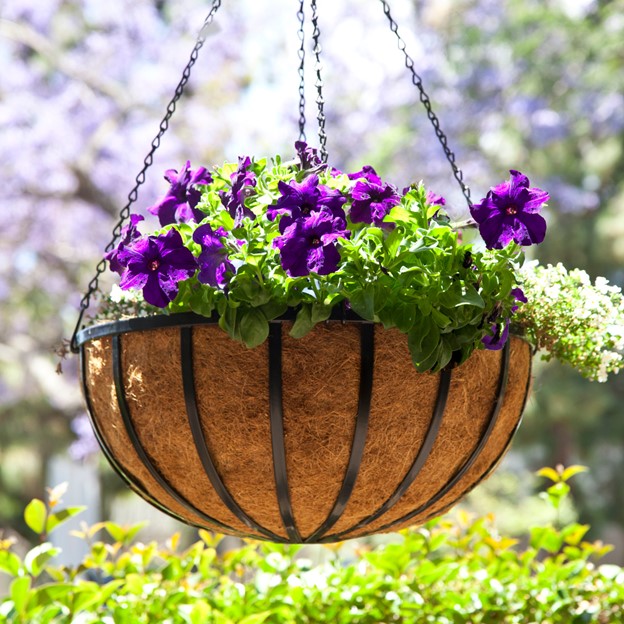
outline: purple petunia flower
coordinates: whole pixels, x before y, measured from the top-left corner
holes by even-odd
[[[292,221],[281,236],[274,239],[273,245],[280,250],[282,267],[290,277],[307,276],[311,271],[321,275],[326,275],[336,271],[340,258],[336,243],[341,238],[348,238],[350,234],[341,218],[335,217],[328,211],[313,212],[308,216]]]
[[[248,157],[239,157],[239,162],[237,170],[231,174],[230,178],[232,183],[231,189],[227,191],[222,191],[219,193],[222,203],[228,211],[235,221],[235,227],[239,227],[244,217],[255,219],[255,214],[248,208],[244,204],[245,199],[254,193],[254,188],[257,183],[256,174],[249,169],[251,165],[251,159]]]
[[[190,161],[187,161],[181,172],[173,169],[167,170],[164,177],[172,185],[165,197],[152,207],[148,208],[149,212],[157,216],[161,226],[179,222],[185,223],[191,221],[200,222],[206,215],[196,207],[201,197],[201,193],[195,185],[203,185],[212,183],[212,176],[204,167],[200,167],[196,171],[192,171]]]
[[[104,255],[104,258],[109,261],[110,269],[115,272],[121,275],[126,266],[120,262],[118,257],[125,247],[141,236],[137,227],[139,222],[143,221],[144,217],[142,215],[132,214],[130,216],[130,223],[122,228],[121,233],[121,240],[117,247],[113,249]]]
[[[487,335],[482,338],[482,342],[487,350],[499,350],[503,347],[507,340],[509,335],[509,331],[510,319],[507,319],[503,327],[502,328],[495,324],[491,326],[492,335]],[[522,289],[518,287],[511,290],[511,294],[515,297],[516,301],[526,303],[527,299]],[[511,309],[512,314],[519,308],[515,304]]]
[[[511,294],[513,294],[517,302],[518,301],[519,301],[523,303],[527,303],[527,299],[522,289],[518,287],[511,290]],[[516,312],[519,306],[515,305],[514,305],[511,310],[512,313]]]
[[[502,328],[497,325],[493,325],[492,328],[493,335],[487,335],[482,338],[482,342],[487,350],[499,350],[503,348],[509,336],[509,320],[506,320]]]
[[[333,218],[340,218],[346,225],[346,217],[342,207],[347,199],[338,191],[319,184],[319,179],[317,175],[310,175],[300,183],[293,181],[287,184],[280,181],[278,187],[281,195],[276,204],[267,208],[267,217],[273,221],[279,214],[283,215],[279,225],[280,232],[283,234],[286,228],[292,224],[294,220],[311,215],[313,212],[328,211]]]
[[[373,167],[369,165],[365,165],[360,171],[348,174],[348,178],[351,180],[363,179],[370,183],[380,185],[384,185],[381,179]]]
[[[121,277],[120,286],[124,291],[131,288],[142,289],[145,301],[157,307],[164,308],[170,302],[174,300],[178,292],[178,283],[192,276],[198,267],[195,257],[184,245],[180,233],[174,229],[170,229],[166,234],[158,236],[152,236],[136,239],[131,245],[124,248],[119,254],[119,261],[126,267]]]
[[[539,209],[549,198],[549,194],[538,188],[529,188],[529,181],[527,177],[518,171],[510,170],[511,176],[510,180],[492,188],[484,199],[470,208],[472,216],[479,225],[480,233],[488,248],[501,249],[513,241],[521,245],[539,244],[544,240],[546,229],[546,222],[542,216],[538,214]]]
[[[435,205],[444,206],[446,205],[446,201],[444,197],[440,195],[436,194],[431,191],[427,191],[426,200],[429,205]]]
[[[214,232],[208,223],[197,228],[193,234],[193,240],[202,246],[202,250],[198,262],[200,269],[198,276],[198,280],[202,283],[215,287],[224,287],[227,283],[227,272],[234,273],[235,269],[233,265],[227,258],[225,247],[219,237],[227,233],[220,227]]]
[[[394,187],[389,184],[378,184],[371,182],[357,182],[352,192],[353,201],[350,212],[350,216],[353,223],[365,223],[388,229],[393,227],[393,224],[382,221],[392,208],[400,203],[400,197]]]
[[[317,149],[308,146],[306,142],[302,141],[297,141],[295,144],[295,149],[300,162],[301,169],[304,170],[311,169],[320,165],[323,164]]]

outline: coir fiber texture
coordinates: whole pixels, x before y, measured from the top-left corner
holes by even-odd
[[[136,490],[187,523],[223,532],[226,525],[233,533],[288,540],[277,499],[272,450],[269,398],[268,344],[250,350],[235,342],[215,325],[196,325],[192,334],[192,370],[202,433],[216,472],[236,503],[265,533],[261,533],[231,512],[212,485],[200,460],[189,424],[181,370],[180,329],[176,327],[130,332],[120,335],[120,381],[129,418],[144,457],[136,449],[121,410],[115,381],[111,336],[87,341],[84,350],[84,389],[92,418],[105,448]],[[448,397],[434,444],[414,481],[396,503],[370,523],[365,521],[392,495],[410,469],[429,429],[440,383],[440,374],[418,374],[412,365],[404,334],[376,326],[371,407],[364,451],[353,491],[342,514],[323,539],[328,542],[415,525],[448,509],[492,471],[503,456],[519,423],[530,381],[531,355],[529,345],[512,337],[508,377],[497,419],[490,423],[499,391],[502,352],[477,351],[462,365],[453,369]],[[326,322],[300,340],[289,337],[290,324],[282,323],[282,355],[283,421],[288,487],[295,524],[303,540],[319,529],[331,511],[340,490],[351,453],[360,389],[360,332],[356,323]]]

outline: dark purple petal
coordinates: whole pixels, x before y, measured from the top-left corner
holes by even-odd
[[[137,289],[142,288],[144,299],[149,303],[158,307],[165,307],[176,297],[178,290],[178,282],[191,277],[197,269],[197,263],[192,253],[184,246],[180,233],[171,228],[165,235],[147,237],[138,239],[118,253],[120,261],[126,265],[120,281],[120,287],[125,290],[131,288]]]
[[[275,204],[267,208],[267,217],[272,221],[279,215],[290,216],[293,220],[309,216],[313,213],[325,210],[330,212],[333,217],[339,217],[346,222],[346,218],[342,207],[346,201],[345,197],[338,191],[319,184],[318,175],[310,175],[300,183],[293,181],[288,183],[278,182],[280,197]],[[283,234],[285,226],[280,225],[280,230]]]
[[[292,221],[284,231],[283,235],[274,239],[274,245],[280,252],[282,266],[289,276],[295,277],[308,275],[312,271],[324,275],[336,271],[340,260],[340,255],[336,246],[338,238],[346,238],[351,234],[345,227],[343,220],[335,217],[327,211],[321,211]]]
[[[363,179],[372,184],[383,185],[383,183],[381,179],[373,167],[369,165],[365,165],[359,172],[348,174],[348,179],[354,180]]]
[[[511,294],[515,297],[516,300],[521,302],[526,303],[528,302],[527,298],[524,293],[522,289],[518,287],[515,288],[511,290]]]
[[[426,200],[429,205],[435,205],[444,206],[446,205],[446,201],[444,197],[440,195],[436,194],[431,191],[427,191]]]
[[[234,273],[235,269],[231,262],[227,259],[227,253],[225,247],[221,241],[219,232],[220,228],[214,233],[208,223],[197,228],[193,235],[193,239],[202,246],[202,251],[198,259],[200,270],[198,275],[198,279],[201,283],[208,284],[214,287],[222,287],[226,285],[228,272]]]
[[[212,177],[205,167],[201,167],[195,171],[190,170],[191,164],[188,160],[181,171],[170,169],[165,172],[165,178],[171,185],[166,195],[156,204],[148,208],[149,212],[157,216],[161,226],[178,222],[201,221],[206,215],[196,207],[201,198],[201,193],[195,186],[199,184],[208,184],[212,182]]]
[[[497,325],[492,325],[491,330],[493,335],[487,335],[482,338],[482,342],[487,350],[500,350],[506,344],[509,334],[509,320],[507,320],[502,329]]]
[[[122,228],[121,233],[121,240],[118,246],[109,252],[105,254],[104,258],[109,261],[110,269],[115,272],[121,275],[126,265],[119,260],[119,255],[127,245],[131,244],[136,239],[140,237],[140,234],[138,230],[138,224],[145,219],[142,215],[135,214],[131,214],[129,218],[130,219],[130,223]]]
[[[549,194],[538,188],[529,188],[529,180],[525,175],[515,170],[510,170],[510,180],[502,183],[490,190],[485,198],[471,206],[471,214],[479,226],[480,232],[488,248],[502,248],[513,241],[520,245],[540,244],[544,239],[546,230],[546,223],[542,216],[537,213],[541,207],[549,198]]]
[[[353,223],[363,223],[372,224],[378,227],[391,228],[392,224],[383,221],[392,208],[400,203],[400,197],[394,187],[388,184],[381,185],[369,182],[364,182],[358,181],[355,186],[352,192],[353,201],[350,212],[350,218]]]
[[[322,162],[317,149],[308,146],[306,142],[302,141],[297,141],[295,144],[295,150],[300,161],[300,165],[302,170],[310,169],[322,164]]]
[[[232,186],[229,190],[220,192],[219,195],[222,203],[229,213],[235,220],[234,226],[239,228],[243,218],[247,217],[251,219],[255,219],[255,214],[248,208],[244,204],[246,198],[253,194],[257,181],[255,173],[249,170],[251,166],[251,161],[250,157],[239,157],[238,168],[230,176]]]

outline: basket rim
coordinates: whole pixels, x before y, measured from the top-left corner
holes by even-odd
[[[216,325],[219,320],[219,315],[214,313],[209,317],[191,312],[182,312],[170,314],[162,314],[140,317],[130,317],[119,320],[100,323],[84,328],[77,333],[77,345],[80,346],[91,340],[122,334],[149,330],[176,327],[188,327],[198,325]],[[364,319],[351,310],[345,309],[341,306],[336,306],[326,321],[339,322],[345,324],[362,324],[379,325],[381,324]],[[289,308],[286,313],[269,321],[270,324],[281,324],[285,322],[295,322],[298,310],[295,308]]]

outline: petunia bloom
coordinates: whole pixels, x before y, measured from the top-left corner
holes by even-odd
[[[381,179],[373,167],[369,165],[365,165],[360,171],[348,174],[348,178],[351,180],[363,179],[370,183],[374,184],[383,185],[383,183]]]
[[[498,325],[494,325],[491,327],[492,335],[487,335],[482,338],[482,342],[487,350],[501,350],[507,341],[509,334],[509,320],[506,320],[502,328]]]
[[[157,216],[161,226],[179,222],[184,223],[191,221],[200,222],[206,215],[196,207],[201,198],[201,193],[195,185],[203,185],[212,183],[212,176],[203,166],[194,171],[190,169],[191,165],[189,160],[180,172],[173,169],[167,170],[164,177],[171,185],[169,191],[157,204],[148,208],[149,212]]]
[[[232,185],[230,190],[219,192],[222,203],[228,211],[235,221],[235,227],[240,226],[243,218],[246,217],[254,219],[256,214],[244,205],[245,199],[255,192],[254,189],[257,183],[256,174],[250,170],[251,160],[249,157],[239,157],[238,169],[230,175]]]
[[[505,344],[509,335],[509,331],[510,319],[506,319],[504,324],[501,328],[499,325],[495,324],[491,326],[492,335],[487,335],[482,338],[482,342],[487,350],[500,350]],[[526,303],[527,299],[522,289],[518,287],[511,290],[511,294],[515,297],[516,301]],[[515,313],[519,306],[515,305],[511,309],[511,314]]]
[[[319,184],[319,179],[317,175],[309,175],[300,184],[292,180],[289,184],[279,181],[278,188],[281,195],[276,204],[267,208],[267,217],[273,221],[279,214],[283,215],[279,225],[281,233],[297,219],[311,215],[313,212],[326,211],[330,213],[332,217],[342,219],[344,225],[347,220],[342,206],[347,200],[339,191]]]
[[[181,236],[175,229],[171,229],[166,234],[136,239],[131,245],[125,247],[119,254],[119,261],[126,267],[121,277],[120,286],[123,290],[134,289],[142,289],[145,301],[157,307],[163,308],[176,298],[179,289],[178,283],[194,275],[197,268],[197,263],[195,257],[183,244]]]
[[[295,144],[295,149],[300,162],[301,169],[304,170],[311,169],[323,164],[317,149],[308,146],[306,142],[302,141],[297,141]]]
[[[290,277],[307,276],[311,271],[321,275],[326,275],[336,271],[340,260],[340,254],[337,247],[337,243],[340,238],[349,238],[350,232],[345,227],[344,221],[340,218],[332,216],[329,211],[312,212],[309,216],[292,221],[285,230],[282,236],[275,238],[273,244],[280,251],[282,267]]]
[[[400,197],[394,187],[389,184],[379,184],[372,182],[364,182],[358,181],[352,192],[353,201],[350,212],[350,217],[353,223],[365,223],[388,229],[392,227],[392,224],[383,221],[392,208],[400,203]]]
[[[109,261],[110,269],[115,272],[121,275],[126,266],[120,262],[119,255],[125,247],[141,236],[138,230],[138,223],[144,220],[143,215],[131,214],[130,217],[130,223],[122,228],[121,233],[121,240],[117,247],[113,249],[104,255],[104,258]]]
[[[436,194],[431,191],[427,191],[426,200],[429,205],[435,205],[444,206],[446,205],[446,201],[444,197],[440,195]]]
[[[233,265],[227,258],[226,249],[219,237],[227,233],[220,227],[214,233],[209,223],[198,227],[193,234],[193,240],[202,246],[202,250],[198,262],[200,270],[198,276],[198,280],[202,283],[215,287],[224,287],[227,283],[227,273],[234,273],[235,269]]]
[[[472,216],[479,226],[480,233],[488,248],[501,249],[513,241],[520,245],[540,244],[543,240],[546,232],[546,221],[538,212],[540,208],[549,198],[549,194],[538,188],[530,188],[528,177],[515,170],[510,170],[511,176],[510,180],[492,188],[481,202],[472,205],[470,209]]]

